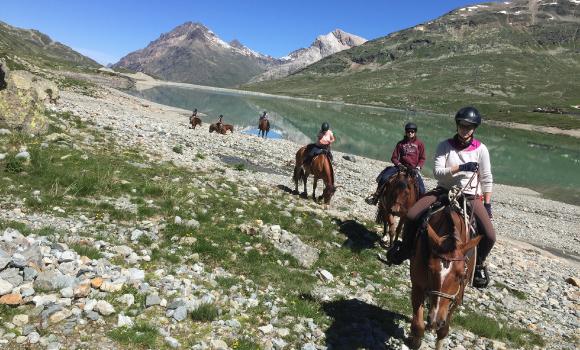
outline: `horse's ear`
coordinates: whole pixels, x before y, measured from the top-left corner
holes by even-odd
[[[440,247],[445,238],[445,236],[443,237],[439,237],[435,231],[433,229],[429,223],[427,226],[427,230],[428,236],[429,238],[436,247]]]
[[[478,235],[476,238],[472,239],[469,241],[462,247],[461,248],[462,255],[465,255],[468,251],[472,249],[477,245],[479,244],[483,237],[482,235]]]

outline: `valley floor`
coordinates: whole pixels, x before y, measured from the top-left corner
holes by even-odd
[[[52,267],[64,284],[55,285],[48,280],[41,284],[16,264],[5,278],[21,284],[11,291],[22,296],[29,304],[1,310],[0,343],[9,348],[99,348],[284,349],[400,349],[410,326],[408,264],[390,269],[376,261],[379,228],[374,223],[375,209],[364,203],[364,197],[374,189],[374,178],[388,163],[357,157],[348,161],[341,152],[334,152],[336,180],[340,187],[328,209],[290,194],[294,152],[301,146],[285,140],[267,140],[239,133],[225,135],[209,134],[206,123],[198,130],[187,129],[189,111],[155,104],[112,89],[99,89],[94,97],[64,91],[53,116],[63,135],[25,143],[32,157],[41,156],[51,160],[44,165],[66,180],[66,167],[75,172],[71,158],[101,175],[83,185],[69,185],[58,203],[49,195],[62,190],[62,185],[34,183],[30,176],[6,175],[2,183],[0,249],[16,251],[15,244],[39,245],[40,260]],[[499,239],[489,258],[492,285],[483,291],[470,288],[452,325],[448,343],[451,349],[495,349],[528,348],[573,349],[580,347],[580,290],[579,245],[580,207],[548,200],[527,189],[498,185],[494,188],[494,222]],[[104,158],[112,166],[101,173],[99,159]],[[432,349],[435,337],[428,333],[424,343]],[[560,257],[537,247],[547,247],[560,253]],[[434,181],[426,178],[427,188],[433,188]]]

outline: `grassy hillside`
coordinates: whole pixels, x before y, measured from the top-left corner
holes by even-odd
[[[360,46],[328,57],[285,79],[248,85],[246,89],[271,93],[363,104],[379,105],[410,109],[424,109],[442,112],[452,112],[467,104],[477,105],[491,119],[580,129],[580,111],[571,106],[580,104],[580,82],[572,77],[580,76],[580,14],[576,11],[579,6],[566,0],[560,0],[558,4],[542,5],[532,12],[526,2],[516,1],[509,4],[490,4],[467,10],[456,10],[436,20],[374,40]],[[531,112],[538,107],[560,108],[562,114]]]
[[[76,69],[99,68],[100,64],[85,56],[58,42],[53,41],[50,37],[36,30],[31,30],[16,28],[0,21],[0,57],[6,58],[9,66],[13,69],[22,69],[23,67],[15,57],[23,58],[37,66],[45,68],[64,69]]]

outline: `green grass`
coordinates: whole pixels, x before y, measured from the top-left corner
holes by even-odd
[[[107,334],[110,338],[124,345],[136,346],[139,348],[155,348],[158,344],[159,331],[154,327],[144,322],[138,322],[132,327],[122,327],[111,330]]]
[[[6,322],[12,322],[12,318],[16,315],[21,313],[21,312],[18,308],[7,305],[0,305],[0,319],[4,320]]]
[[[172,148],[173,152],[180,154],[183,154],[183,146],[181,145],[176,145]]]
[[[516,289],[510,287],[500,282],[495,282],[494,285],[496,288],[501,289],[506,289],[507,291],[518,299],[522,300],[526,300],[527,299],[527,295],[523,292]]]
[[[520,328],[508,326],[488,317],[480,315],[479,313],[469,311],[463,315],[456,315],[453,319],[452,324],[458,325],[472,332],[476,335],[492,339],[496,339],[509,342],[520,347],[530,348],[534,346],[544,347],[545,343],[540,335],[528,330]]]
[[[70,245],[70,248],[74,250],[75,252],[81,256],[86,256],[89,258],[94,260],[102,258],[103,256],[99,250],[97,248],[91,247],[85,244],[75,243]]]
[[[203,322],[210,322],[216,319],[219,315],[218,310],[214,304],[203,303],[196,309],[192,311],[191,315],[192,321]]]

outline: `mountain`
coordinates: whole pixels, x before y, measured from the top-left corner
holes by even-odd
[[[580,0],[514,0],[509,2],[479,4],[458,9],[431,21],[367,42],[362,45],[329,56],[293,75],[282,79],[247,85],[246,89],[271,93],[366,104],[407,108],[420,108],[450,113],[466,104],[476,105],[493,118],[515,121],[570,127],[578,124],[578,117],[530,113],[535,108],[541,106],[558,107],[570,111],[573,105],[580,105],[580,36]]]
[[[188,22],[177,27],[170,32],[162,35],[143,49],[128,54],[112,67],[117,68],[124,68],[149,74],[173,81],[223,87],[236,85],[247,82],[250,78],[263,72],[280,61],[269,56],[263,55],[249,49],[236,40],[226,43],[204,25],[197,23]]]
[[[93,60],[75,51],[69,47],[53,40],[45,34],[33,29],[22,29],[14,27],[0,21],[0,57],[6,57],[9,63],[14,61],[14,56],[27,59],[36,65],[54,68],[64,68],[83,67],[96,68],[102,66]]]
[[[311,64],[315,63],[323,58],[336,53],[365,43],[367,40],[358,36],[337,29],[327,34],[318,36],[314,42],[307,48],[302,48],[292,52],[287,56],[281,58],[282,63],[252,79],[252,82],[282,78],[302,69]]]

